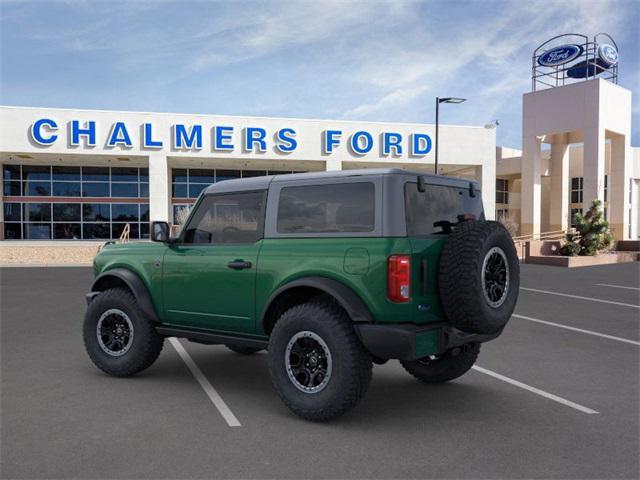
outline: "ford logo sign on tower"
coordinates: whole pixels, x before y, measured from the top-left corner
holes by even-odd
[[[609,44],[601,44],[598,48],[598,58],[608,66],[616,65],[618,61],[618,53],[617,49],[613,46]]]
[[[583,52],[583,47],[572,44],[567,44],[549,50],[540,55],[537,62],[542,66],[553,67],[567,63],[579,57]]]
[[[533,50],[531,61],[531,68],[532,90],[560,87],[579,81],[583,81],[598,78],[618,84],[618,68],[619,56],[618,47],[614,39],[608,33],[598,33],[592,37],[576,33],[560,34],[549,39],[541,44]]]

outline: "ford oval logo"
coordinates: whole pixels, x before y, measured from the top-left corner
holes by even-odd
[[[575,59],[581,55],[583,51],[583,47],[578,45],[570,44],[559,46],[549,50],[548,50],[538,57],[538,63],[542,66],[552,67],[567,63]]]
[[[618,61],[618,53],[617,49],[613,46],[609,44],[601,44],[598,49],[598,58],[608,66],[615,65]]]

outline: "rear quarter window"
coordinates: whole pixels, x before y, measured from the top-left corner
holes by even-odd
[[[460,188],[448,186],[426,184],[426,192],[418,192],[417,183],[406,183],[405,188],[405,211],[408,236],[424,236],[443,233],[442,228],[434,226],[436,223],[444,221],[454,224],[458,222],[458,215],[471,214],[477,219],[483,220],[484,216],[481,195],[477,191],[475,197],[471,197],[468,188]]]
[[[277,213],[277,232],[284,234],[330,233],[347,233],[370,232],[374,231],[375,217],[375,191],[374,184],[370,182],[313,185],[290,187],[281,188]]]

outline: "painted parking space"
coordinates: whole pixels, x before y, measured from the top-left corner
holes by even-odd
[[[581,299],[521,290],[515,314],[550,322],[640,342],[640,315],[637,308],[590,301]],[[542,289],[561,293],[572,292],[583,292],[582,296],[592,296],[606,300],[632,304],[639,302],[634,297],[635,292],[616,289],[607,289],[595,286],[596,283],[616,281],[630,286],[637,279],[638,273],[637,264],[623,264],[614,266],[588,268],[588,274],[582,269],[560,269],[560,272],[541,269],[539,265],[522,265],[522,284],[538,286]],[[625,297],[620,297],[620,291],[624,292]]]
[[[618,337],[576,327],[572,327],[567,325],[543,320],[541,319],[515,314],[511,317],[532,322],[539,324],[581,333],[607,339],[610,340],[640,346],[640,341],[636,341],[625,338]]]
[[[323,424],[305,422],[292,415],[275,394],[269,378],[266,353],[242,356],[221,347],[178,342],[242,427],[232,428],[182,357],[168,341],[158,361],[141,375],[130,379],[110,378],[93,368],[83,350],[80,329],[84,309],[83,294],[92,277],[89,269],[0,269],[2,304],[2,443],[3,475],[12,478],[46,477],[113,478],[149,477],[158,478],[212,477],[241,478],[408,478],[548,477],[539,467],[562,477],[583,478],[633,477],[638,470],[638,345],[618,341],[514,317],[500,338],[483,346],[477,366],[481,367],[446,385],[424,385],[409,376],[395,360],[375,367],[369,393],[357,409],[336,421]],[[634,309],[554,297],[542,302],[523,292],[517,312],[538,309],[534,317],[636,340],[638,322],[625,313]],[[558,269],[531,272],[524,266],[523,282],[554,284]],[[599,413],[593,415],[521,387],[519,383]],[[575,273],[592,284],[613,281],[588,269]],[[53,331],[40,328],[53,322]],[[55,291],[55,305],[48,300]]]
[[[615,265],[605,265],[593,267],[586,267],[590,274],[584,275],[584,268],[563,269],[550,276],[542,265],[521,265],[521,269],[524,274],[521,287],[597,299],[634,305],[640,305],[640,272],[637,262]],[[613,288],[601,284],[625,286],[630,288]]]
[[[639,287],[630,286],[626,285],[617,285],[611,284],[597,283],[596,286],[603,287],[620,289],[636,291],[640,291]]]

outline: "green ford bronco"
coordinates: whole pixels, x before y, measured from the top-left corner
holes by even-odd
[[[87,297],[88,307],[84,322],[84,340],[88,354],[97,367],[114,376],[131,376],[149,367],[159,355],[165,337],[179,337],[203,344],[222,344],[242,355],[267,350],[269,369],[276,392],[293,412],[308,420],[326,420],[346,412],[362,400],[371,378],[373,364],[397,358],[408,372],[424,382],[445,382],[465,374],[475,362],[482,344],[501,334],[515,307],[519,286],[519,263],[511,237],[501,224],[485,220],[478,184],[467,180],[418,174],[397,168],[270,176],[225,181],[211,185],[200,195],[178,237],[172,238],[167,222],[152,222],[150,242],[106,244],[94,260],[95,280]]]

